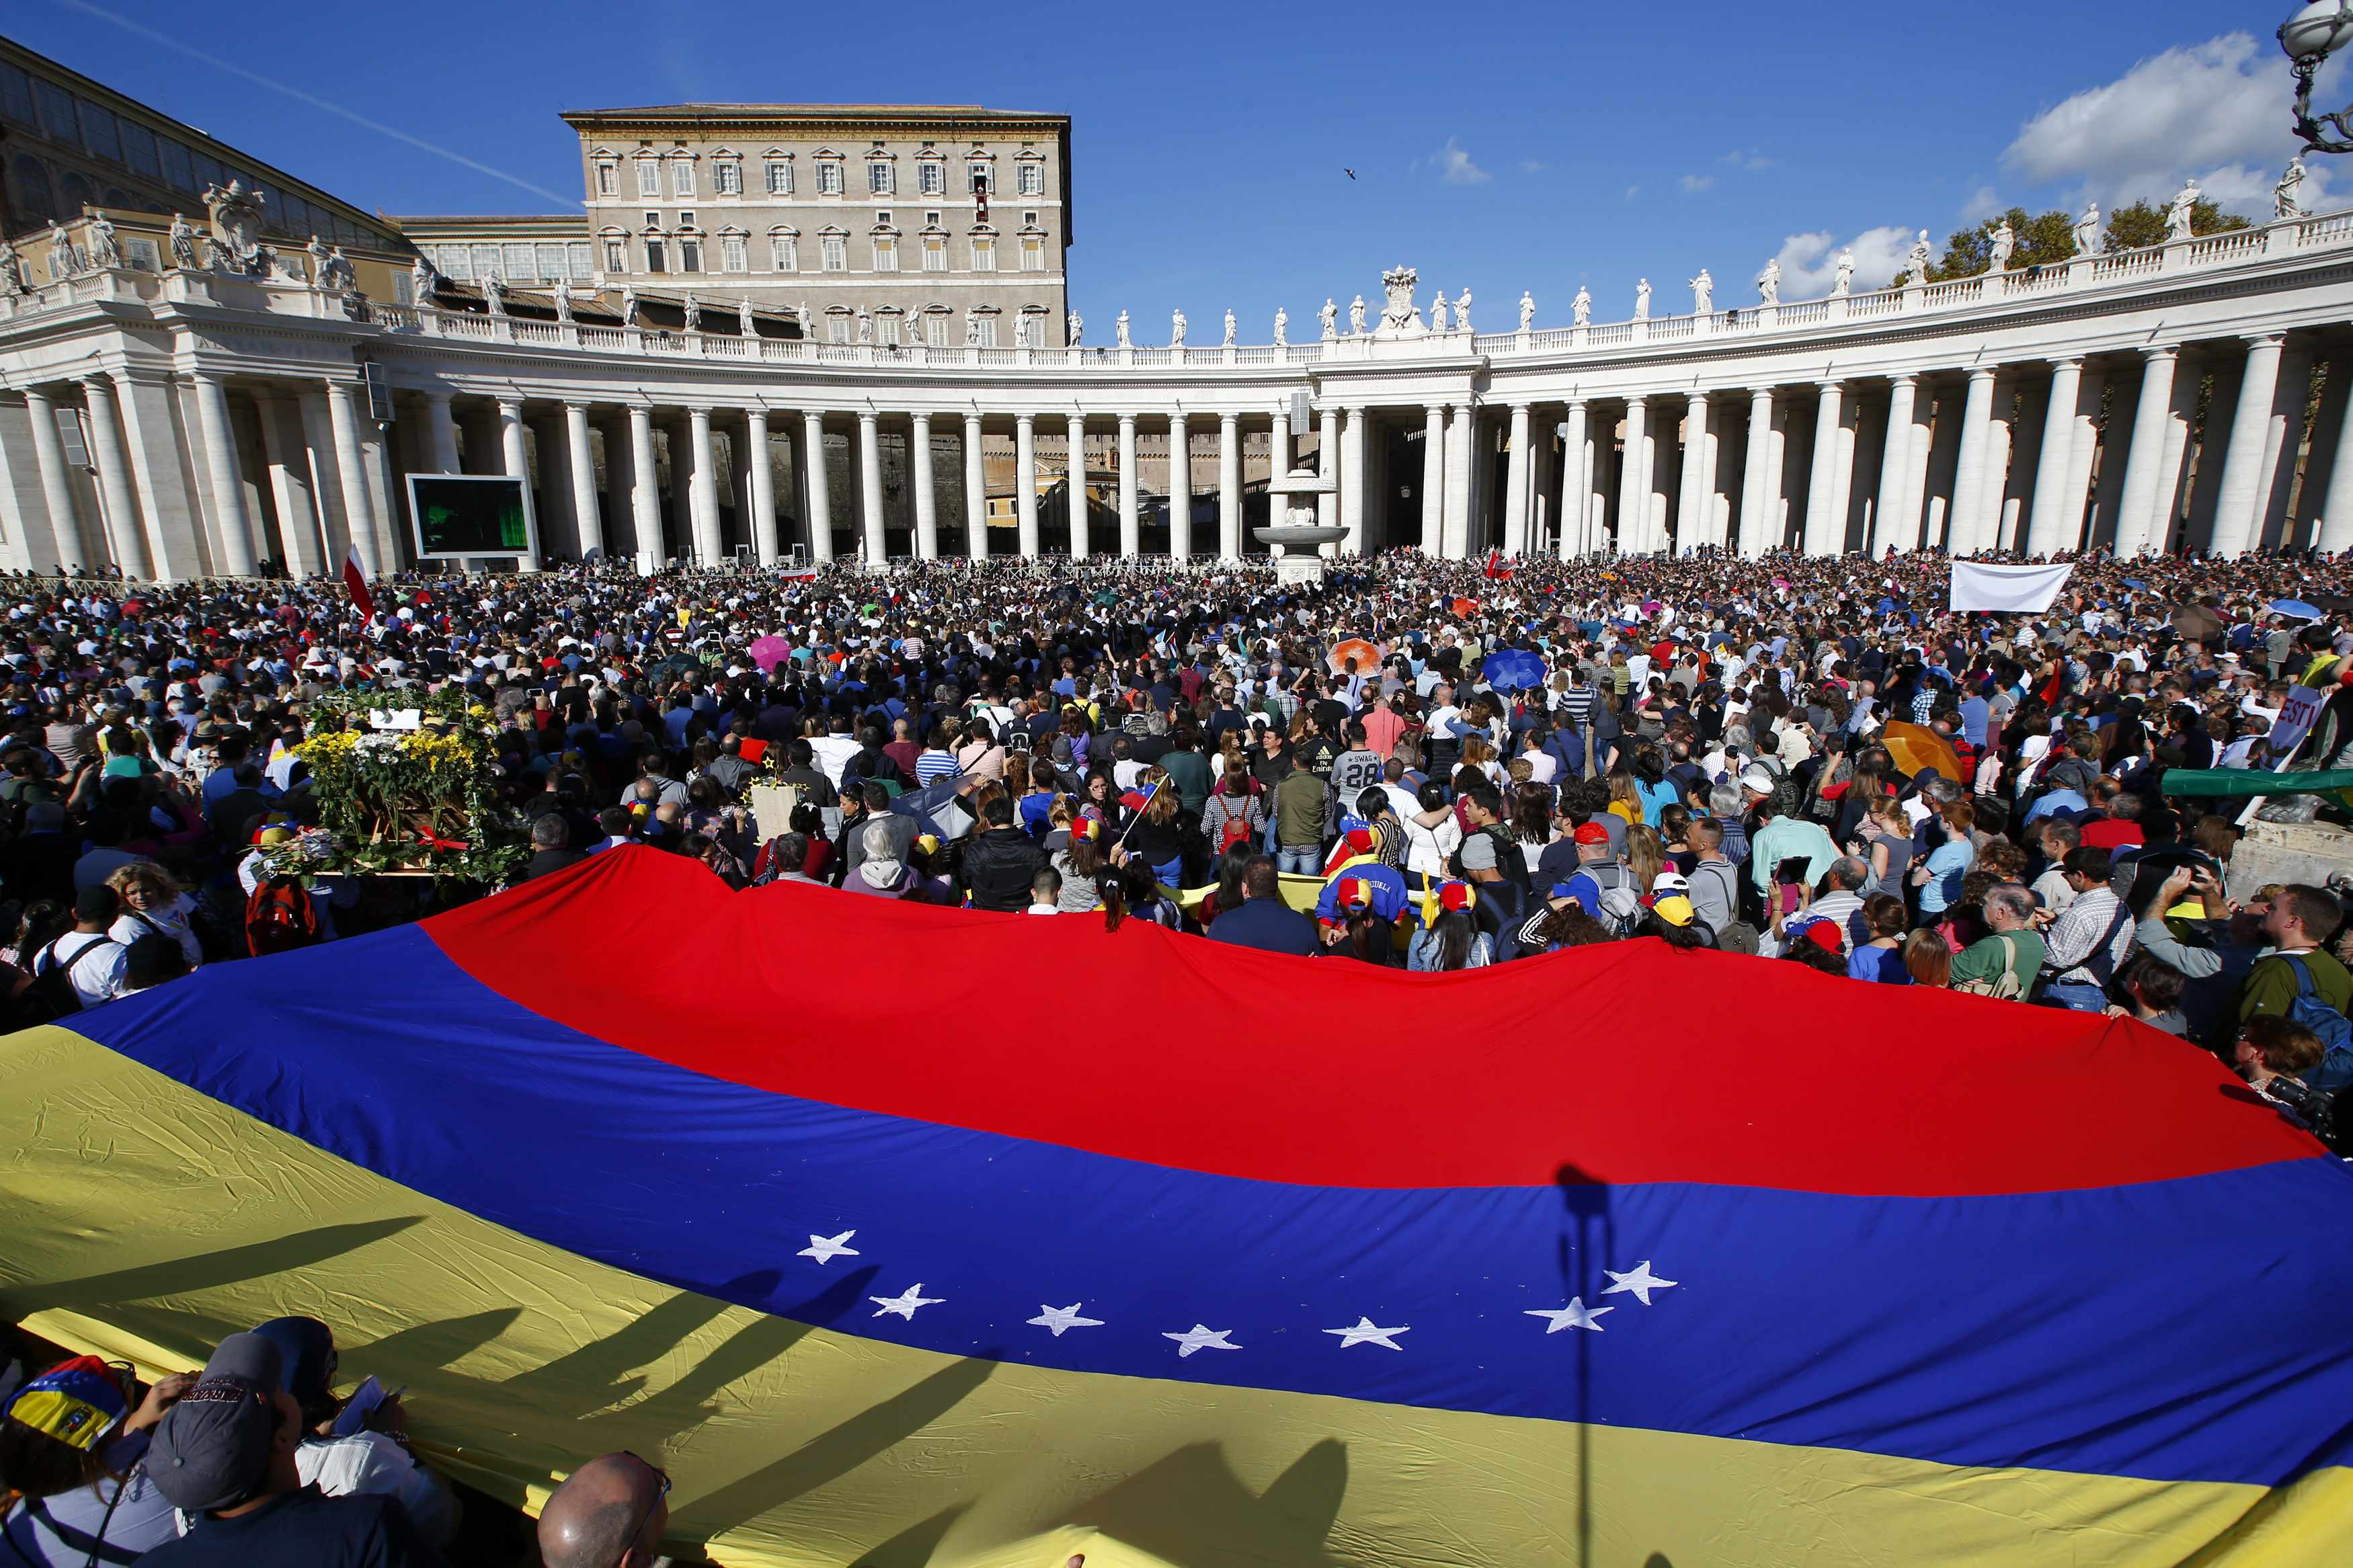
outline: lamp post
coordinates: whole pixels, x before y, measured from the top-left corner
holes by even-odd
[[[2316,74],[2327,58],[2353,42],[2353,0],[2313,0],[2279,26],[2277,38],[2290,59],[2296,82],[2294,126],[2298,136],[2315,151],[2337,153],[2353,152],[2353,107],[2316,117],[2311,111],[2310,98]]]

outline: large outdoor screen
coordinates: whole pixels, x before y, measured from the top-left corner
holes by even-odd
[[[530,551],[530,505],[525,481],[510,476],[411,475],[407,477],[418,556],[426,559],[520,555]]]

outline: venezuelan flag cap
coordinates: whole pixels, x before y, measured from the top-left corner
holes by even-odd
[[[90,1453],[121,1421],[128,1406],[127,1396],[112,1373],[99,1357],[82,1356],[62,1363],[21,1386],[5,1405],[5,1416],[67,1446]]]

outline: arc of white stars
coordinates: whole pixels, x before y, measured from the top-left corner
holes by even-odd
[[[1041,1304],[1041,1315],[1027,1321],[1029,1324],[1049,1328],[1058,1340],[1068,1329],[1103,1326],[1103,1321],[1080,1316],[1082,1302],[1075,1302],[1069,1307],[1060,1308]]]
[[[1615,1310],[1609,1307],[1588,1309],[1579,1298],[1572,1298],[1565,1308],[1557,1310],[1528,1310],[1523,1314],[1548,1320],[1547,1334],[1559,1332],[1571,1327],[1602,1332],[1601,1326],[1595,1320]]]
[[[1243,1347],[1231,1342],[1229,1338],[1233,1330],[1213,1331],[1198,1322],[1191,1330],[1182,1332],[1164,1332],[1163,1336],[1177,1342],[1180,1359],[1187,1358],[1198,1351],[1206,1349],[1237,1351]]]
[[[830,1237],[823,1237],[812,1232],[809,1237],[810,1246],[799,1251],[796,1256],[811,1258],[822,1266],[837,1256],[860,1257],[859,1250],[845,1245],[857,1234],[854,1228]]]
[[[1325,1333],[1340,1337],[1342,1350],[1363,1342],[1377,1344],[1394,1351],[1402,1351],[1392,1336],[1410,1331],[1409,1326],[1381,1328],[1375,1326],[1370,1319],[1360,1315],[1359,1322],[1352,1327],[1324,1330]]]
[[[877,1304],[878,1310],[874,1316],[897,1315],[912,1322],[914,1313],[919,1308],[939,1303],[945,1299],[925,1298],[921,1296],[922,1286],[919,1282],[897,1298],[870,1297],[870,1300]]]
[[[1651,1270],[1651,1261],[1646,1259],[1638,1264],[1633,1270],[1623,1272],[1603,1268],[1612,1282],[1600,1292],[1603,1296],[1622,1292],[1633,1292],[1642,1306],[1651,1305],[1651,1290],[1674,1288],[1678,1282],[1656,1277]]]

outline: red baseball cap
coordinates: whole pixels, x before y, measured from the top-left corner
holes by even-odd
[[[1441,907],[1448,910],[1458,910],[1469,908],[1472,900],[1472,890],[1466,882],[1450,881],[1443,884],[1439,890],[1439,900]]]
[[[1364,879],[1356,878],[1346,878],[1338,882],[1335,890],[1335,905],[1344,909],[1368,907],[1370,902],[1369,887]]]
[[[1607,829],[1599,824],[1588,822],[1577,825],[1573,833],[1574,843],[1580,845],[1606,844],[1609,837]]]

